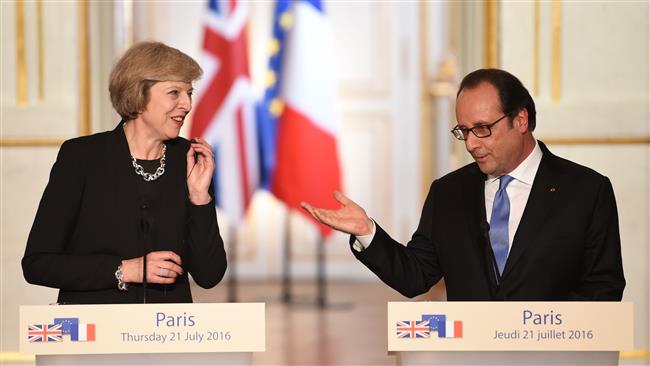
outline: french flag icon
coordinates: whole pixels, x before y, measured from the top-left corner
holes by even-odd
[[[440,321],[438,324],[438,336],[441,338],[462,338],[463,328],[462,321]]]

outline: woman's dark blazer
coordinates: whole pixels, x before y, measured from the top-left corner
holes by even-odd
[[[53,167],[30,233],[22,263],[25,279],[30,283],[61,289],[57,300],[61,303],[141,303],[143,296],[142,285],[132,283],[127,292],[117,290],[115,271],[122,260],[142,256],[146,252],[168,250],[180,255],[184,272],[172,285],[147,285],[147,302],[192,302],[187,272],[203,288],[211,288],[221,280],[226,268],[226,257],[217,222],[212,189],[213,200],[209,204],[197,206],[189,202],[186,180],[186,154],[190,142],[180,137],[166,142],[167,147],[165,173],[158,179],[159,191],[154,197],[144,197],[137,189],[143,178],[135,173],[123,128],[120,124],[112,131],[76,138],[64,142]],[[151,241],[144,243],[142,230],[145,223],[150,226]]]

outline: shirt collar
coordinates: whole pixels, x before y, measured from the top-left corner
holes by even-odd
[[[534,179],[542,158],[543,153],[542,152],[538,142],[535,139],[535,146],[531,153],[512,171],[508,175],[519,181],[531,186],[532,186]],[[494,176],[490,175],[486,181],[490,183],[499,178],[498,176]]]

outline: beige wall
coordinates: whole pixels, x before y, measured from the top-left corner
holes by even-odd
[[[537,11],[533,2],[521,3],[503,2],[500,11],[500,65],[520,76],[523,82],[534,90],[533,85],[538,85],[535,97],[538,110],[536,137],[549,143],[549,147],[554,153],[592,168],[609,177],[613,184],[618,206],[625,276],[628,281],[623,300],[635,303],[635,346],[640,349],[649,349],[650,273],[650,213],[650,134],[649,85],[650,71],[649,2],[557,2],[540,2]],[[534,27],[536,13],[539,18],[539,28]],[[535,39],[539,42],[538,51],[534,51]],[[554,20],[553,11],[560,15]]]

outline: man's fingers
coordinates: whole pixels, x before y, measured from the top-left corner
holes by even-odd
[[[318,221],[326,225],[330,225],[332,221],[328,219],[328,210],[318,209],[320,208],[315,208],[309,204],[303,201],[302,203],[301,201],[301,207],[307,211],[310,214]]]
[[[322,210],[318,209],[314,209],[313,212],[314,217],[321,223],[328,225],[325,218],[323,217]]]
[[[352,202],[351,200],[340,192],[338,191],[334,191],[333,193],[333,197],[340,203],[345,206]]]
[[[301,207],[305,210],[310,214],[315,217],[316,217],[315,212],[314,214],[314,209],[311,205],[306,202],[302,201],[304,202],[301,202]]]

